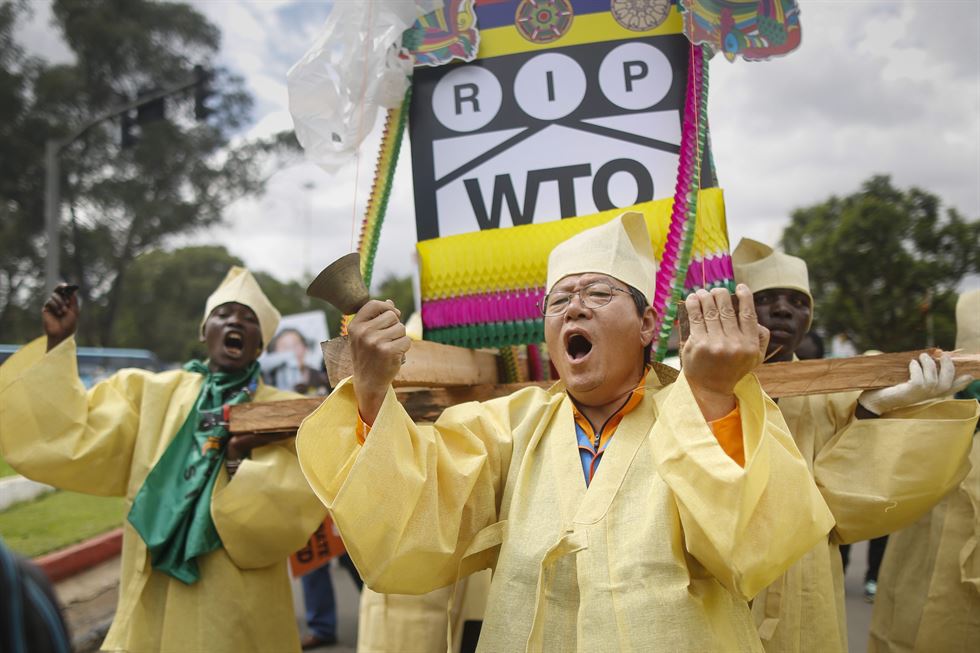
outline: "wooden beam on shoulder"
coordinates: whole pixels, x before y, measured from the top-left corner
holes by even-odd
[[[291,400],[259,402],[238,404],[231,407],[229,421],[229,432],[233,435],[247,433],[268,435],[295,432],[304,418],[315,410],[326,397],[311,397]]]
[[[438,387],[484,385],[498,384],[499,378],[498,356],[494,353],[424,341],[415,341],[406,355],[406,360],[394,381],[393,386]],[[345,336],[320,343],[331,386],[336,386],[343,379],[351,375],[353,371],[350,352],[349,340]]]
[[[495,355],[432,343],[416,342],[402,371],[400,384],[417,386],[396,388],[397,396],[415,422],[432,422],[447,407],[470,401],[483,401],[506,395],[529,386],[548,387],[552,382],[497,384]],[[895,385],[909,379],[908,363],[923,352],[937,358],[943,351],[936,349],[836,359],[826,359],[765,364],[754,370],[763,388],[773,398],[875,389]],[[242,404],[232,407],[229,428],[232,434],[247,433],[274,435],[295,432],[303,418],[319,406],[324,398],[308,398],[289,401]],[[330,379],[333,384],[336,374],[350,375],[349,347],[336,339],[324,344],[324,352],[331,352],[334,369]],[[958,375],[969,373],[980,379],[980,355],[951,352]],[[663,383],[672,382],[674,371],[661,365],[657,370]],[[442,387],[416,387],[439,385],[440,375],[449,382]],[[463,383],[466,379],[491,379],[487,382]],[[445,358],[441,360],[428,360],[432,356]],[[472,356],[458,355],[465,351]]]
[[[399,400],[415,422],[434,422],[447,407],[471,401],[485,401],[510,394],[526,387],[551,387],[553,381],[540,382],[462,386],[439,388],[400,388],[395,390]],[[325,398],[315,397],[283,401],[248,403],[232,406],[230,412],[229,430],[232,435],[249,434],[275,436],[296,431],[304,418],[318,408]]]
[[[772,398],[855,391],[888,387],[907,381],[909,377],[909,362],[925,352],[937,360],[943,352],[939,349],[925,349],[915,351],[843,358],[833,358],[765,364],[756,369],[755,373],[766,393]],[[968,374],[980,378],[980,355],[951,352],[957,375]]]

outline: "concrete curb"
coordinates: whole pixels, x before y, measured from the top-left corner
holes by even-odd
[[[33,562],[43,570],[52,583],[56,583],[81,571],[98,564],[121,553],[123,528],[118,528],[108,532],[72,546],[33,559]]]
[[[35,499],[44,494],[51,492],[55,489],[51,486],[28,479],[22,476],[11,476],[0,479],[0,512],[17,504]]]
[[[111,626],[113,619],[109,618],[100,622],[83,633],[72,637],[72,646],[75,653],[97,653]]]

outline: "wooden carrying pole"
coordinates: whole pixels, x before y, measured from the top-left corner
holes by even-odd
[[[497,384],[499,380],[498,356],[494,353],[424,341],[415,341],[412,345],[398,374],[393,382],[393,386],[440,387]],[[351,375],[353,371],[348,338],[339,337],[320,344],[331,386],[335,387],[343,379]]]
[[[937,359],[943,352],[939,349],[927,349],[917,351],[832,359],[823,359],[765,364],[756,369],[755,373],[766,393],[772,398],[866,390],[887,387],[902,383],[909,379],[909,362],[923,352]],[[951,357],[956,367],[956,375],[969,374],[980,379],[980,354],[969,355],[952,352]]]
[[[446,407],[469,401],[483,401],[502,396],[531,385],[548,387],[552,382],[499,384],[497,356],[491,353],[421,341],[414,343],[395,382],[398,398],[415,421],[433,421]],[[891,386],[908,380],[908,363],[924,351],[937,359],[942,350],[931,349],[882,355],[764,364],[754,371],[765,391],[772,398],[864,390]],[[295,432],[303,418],[318,407],[323,398],[306,398],[288,401],[242,404],[232,407],[229,428],[232,434],[248,433],[279,436]],[[338,338],[322,344],[331,384],[335,385],[352,372],[349,345],[346,339]],[[958,375],[968,373],[980,378],[980,356],[952,352]]]

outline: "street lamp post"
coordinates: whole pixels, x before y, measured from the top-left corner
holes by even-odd
[[[60,241],[59,237],[60,217],[60,163],[59,159],[60,147],[59,140],[50,139],[46,142],[45,155],[45,216],[48,250],[45,265],[45,284],[46,290],[49,294],[59,282],[60,260]]]

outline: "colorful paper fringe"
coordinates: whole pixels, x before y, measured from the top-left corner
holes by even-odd
[[[410,105],[412,90],[410,85],[401,104],[388,112],[378,156],[372,188],[367,204],[361,230],[358,250],[360,254],[361,272],[366,285],[370,287],[373,271],[374,261],[390,194]]]
[[[360,271],[366,286],[370,288],[375,258],[398,159],[413,88],[409,86],[401,105],[388,111],[379,150],[371,193],[368,199],[358,241],[358,252],[360,256]],[[340,328],[341,335],[347,336],[347,326],[352,316],[343,316]]]
[[[658,278],[654,308],[657,314],[659,335],[655,358],[660,362],[666,356],[670,335],[673,328],[678,302],[683,300],[694,232],[698,219],[698,195],[696,190],[700,180],[701,166],[707,134],[707,81],[708,63],[701,46],[692,46],[691,61],[689,68],[685,116],[674,208],[668,240]],[[683,197],[683,214],[680,206]]]
[[[677,178],[668,234],[658,270],[655,296],[652,304],[658,320],[657,325],[659,331],[666,322],[669,327],[668,304],[674,279],[679,267],[682,250],[683,237],[687,221],[687,212],[690,192],[694,184],[694,168],[697,151],[696,117],[698,109],[698,97],[697,78],[694,72],[696,66],[693,54],[688,69],[684,114],[682,122],[682,136]]]
[[[583,230],[603,223],[621,214],[625,209],[614,209],[592,215],[530,225],[450,236],[417,243],[421,266],[422,315],[426,340],[471,347],[489,347],[543,342],[543,323],[537,305],[545,290],[547,254],[558,243]],[[694,253],[693,263],[688,270],[687,286],[692,289],[723,284],[732,278],[722,190],[714,188],[699,191],[699,219],[691,222],[694,229],[691,247]],[[655,252],[660,259],[665,249],[673,201],[669,198],[641,204],[630,208],[644,214]]]

